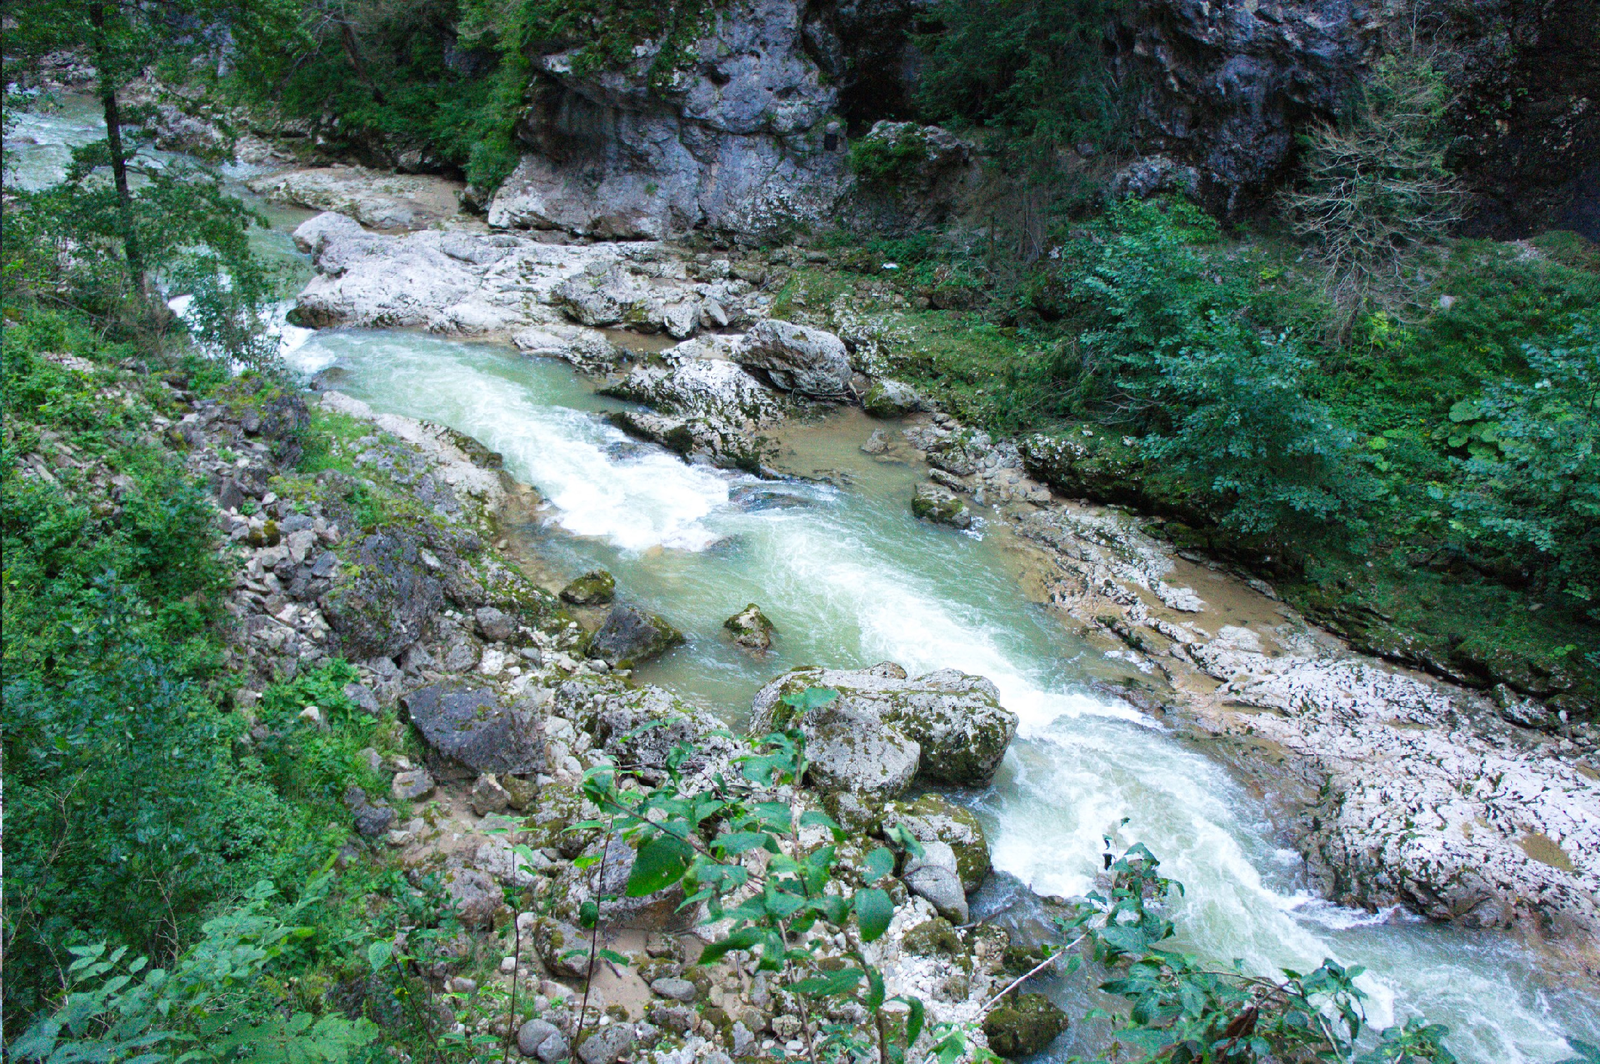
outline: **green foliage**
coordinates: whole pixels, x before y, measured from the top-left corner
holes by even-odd
[[[1468,453],[1451,459],[1461,473],[1461,484],[1447,497],[1455,516],[1449,524],[1460,548],[1537,577],[1543,586],[1585,604],[1589,617],[1600,622],[1600,427],[1600,310],[1575,316],[1568,332],[1547,349],[1530,343],[1524,348],[1533,381],[1503,380],[1490,385],[1478,398],[1458,401],[1451,409],[1450,420],[1465,431],[1449,437],[1449,444]],[[1443,498],[1447,489],[1435,488],[1435,498]]]
[[[891,187],[901,181],[928,157],[927,139],[921,130],[913,127],[887,137],[859,138],[851,144],[848,159],[850,167],[864,182]]]
[[[741,778],[730,780],[718,775],[708,790],[689,790],[680,768],[693,749],[679,745],[667,760],[667,780],[647,789],[621,786],[615,766],[605,765],[588,771],[583,789],[603,818],[574,826],[574,830],[602,829],[633,841],[637,850],[624,894],[638,898],[680,883],[686,895],[683,908],[706,903],[709,922],[729,921],[729,933],[705,947],[698,963],[712,964],[735,950],[747,954],[760,970],[782,973],[787,989],[808,1001],[851,997],[875,1012],[886,1002],[883,978],[865,959],[859,947],[883,936],[893,915],[893,905],[885,890],[864,884],[851,891],[838,876],[838,846],[847,840],[842,828],[819,810],[805,810],[797,819],[788,801],[774,800],[773,788],[798,785],[805,775],[804,735],[795,729],[764,736],[755,753],[737,759]],[[854,1042],[853,1032],[814,1024],[802,1004],[804,1034],[813,1055],[845,1052]],[[813,688],[783,696],[791,715],[799,715],[837,699],[837,690]],[[900,1061],[922,1032],[923,1003],[907,999],[913,1020],[893,1058]],[[895,866],[894,854],[882,846],[867,857],[867,883],[879,880]],[[849,932],[848,961],[831,956],[831,938],[812,935],[813,930]],[[810,848],[801,844],[800,832],[819,828],[832,840]],[[744,855],[763,850],[763,863],[753,867]],[[879,1029],[880,1044],[888,1046],[888,1033]]]
[[[1126,135],[1122,87],[1116,83],[1102,47],[1121,0],[941,0],[931,12],[940,28],[921,40],[926,62],[916,88],[918,106],[932,119],[977,126],[1000,136],[1002,164],[1032,169],[1035,178],[1049,180],[1056,171],[1060,154],[1087,143],[1100,150],[1115,150]]]
[[[1286,971],[1274,977],[1251,975],[1239,962],[1220,970],[1162,945],[1175,931],[1163,911],[1166,899],[1182,886],[1158,875],[1159,862],[1147,848],[1138,843],[1111,864],[1109,890],[1092,892],[1066,928],[1089,937],[1095,958],[1113,969],[1113,977],[1099,984],[1102,991],[1122,997],[1128,1006],[1113,1037],[1137,1064],[1171,1061],[1214,1064],[1260,1060],[1334,1060],[1362,1064],[1454,1064],[1455,1056],[1441,1043],[1447,1029],[1418,1020],[1378,1032],[1375,1045],[1361,1050],[1367,1025],[1360,1005],[1364,995],[1354,984],[1363,969],[1343,967],[1329,959],[1310,974]]]
[[[241,51],[228,89],[252,101],[327,125],[323,134],[349,151],[381,163],[410,150],[432,167],[457,170],[482,193],[493,192],[520,160],[517,125],[538,102],[539,80],[532,57],[566,51],[579,74],[633,64],[635,46],[652,40],[659,48],[644,62],[650,82],[662,86],[688,58],[687,47],[703,30],[714,0],[673,0],[669,3],[548,0],[430,0],[408,5],[376,0],[333,3],[328,0],[295,0],[273,7],[235,28]]]
[[[33,1025],[8,1048],[15,1059],[51,1064],[93,1060],[249,1064],[339,1064],[376,1039],[378,1029],[369,1020],[281,1008],[287,989],[275,968],[295,940],[315,935],[315,928],[298,923],[328,899],[329,876],[313,879],[294,906],[271,911],[272,885],[263,881],[250,890],[243,905],[205,923],[199,940],[176,960],[170,970],[154,967],[145,956],[123,965],[126,947],[110,949],[103,943],[71,948],[67,993],[54,1011]]]

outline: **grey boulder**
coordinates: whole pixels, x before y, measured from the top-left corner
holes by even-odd
[[[617,606],[612,610],[591,640],[590,652],[613,666],[635,663],[649,659],[684,641],[684,636],[661,616],[637,607]]]
[[[752,326],[732,352],[732,359],[747,368],[763,371],[776,387],[810,398],[838,400],[849,398],[852,370],[845,345],[837,336],[823,330],[786,321],[764,320]]]
[[[438,778],[472,778],[481,773],[508,774],[532,774],[543,771],[543,753],[537,724],[529,707],[519,703],[507,706],[493,690],[463,690],[435,684],[403,696],[400,704],[428,746],[433,774]]]

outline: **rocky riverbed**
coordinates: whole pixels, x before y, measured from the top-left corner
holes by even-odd
[[[760,286],[788,255],[716,257],[656,243],[547,244],[522,236],[459,231],[381,237],[327,214],[301,227],[296,239],[313,251],[320,273],[299,299],[302,318],[324,324],[417,325],[448,334],[508,336],[526,350],[563,356],[588,371],[614,370],[606,389],[654,410],[622,416],[623,427],[699,461],[772,471],[761,432],[823,401],[859,403],[888,419],[866,444],[868,451],[910,448],[929,465],[930,483],[918,499],[929,518],[967,525],[975,515],[1039,548],[1034,576],[1063,617],[1144,676],[1118,695],[1172,722],[1247,745],[1231,762],[1279,798],[1288,829],[1331,898],[1371,909],[1401,903],[1431,917],[1479,926],[1516,926],[1532,940],[1556,939],[1593,972],[1595,931],[1600,930],[1600,766],[1594,733],[1507,691],[1488,697],[1358,655],[1284,606],[1266,584],[1175,553],[1124,511],[1055,495],[1036,445],[991,439],[940,414],[918,413],[926,401],[898,382],[871,378],[869,354],[820,329],[762,320],[771,303]],[[663,332],[686,341],[638,363],[602,351],[604,325]]]

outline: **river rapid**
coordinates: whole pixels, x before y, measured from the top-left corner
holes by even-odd
[[[823,477],[771,480],[689,465],[663,450],[631,440],[601,417],[623,404],[594,395],[593,384],[564,363],[527,359],[506,346],[446,340],[408,331],[286,330],[284,351],[291,367],[383,410],[448,424],[504,455],[506,471],[545,500],[535,520],[509,532],[558,579],[602,565],[616,576],[620,597],[660,612],[685,632],[688,642],[637,674],[740,724],[759,685],[800,663],[850,668],[892,659],[913,673],[951,666],[989,677],[1021,721],[1020,732],[991,788],[952,796],[971,805],[986,822],[998,877],[978,902],[1028,889],[1069,896],[1091,889],[1108,834],[1117,848],[1143,841],[1187,891],[1173,906],[1182,947],[1221,964],[1238,957],[1252,970],[1312,969],[1326,957],[1364,968],[1369,1018],[1380,1027],[1418,1014],[1451,1027],[1450,1046],[1462,1059],[1483,1064],[1560,1060],[1568,1055],[1564,1034],[1600,1042],[1600,1012],[1582,991],[1561,982],[1507,935],[1431,924],[1397,910],[1374,914],[1331,906],[1306,889],[1300,855],[1282,845],[1262,805],[1216,761],[1126,704],[1090,691],[1092,681],[1124,675],[1126,668],[1073,637],[1055,614],[1023,593],[1026,557],[1000,528],[965,534],[913,520],[907,501],[924,474],[915,464],[875,460],[858,449],[874,425],[857,412],[839,412],[785,434],[784,468]],[[98,134],[92,111],[79,107],[23,117],[7,130],[6,171],[33,188],[58,178],[71,145]],[[749,602],[757,602],[778,628],[774,651],[758,659],[730,645],[721,622]],[[302,270],[285,232],[306,213],[272,208],[273,229],[258,236],[261,249]],[[1091,996],[1080,980],[1061,980],[1052,991],[1069,1011],[1081,1012]],[[1065,1034],[1050,1056],[1091,1050],[1091,1025]]]

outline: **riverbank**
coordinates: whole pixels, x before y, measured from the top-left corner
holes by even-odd
[[[1044,550],[1049,560],[1036,575],[1066,621],[1145,677],[1116,695],[1277,756],[1234,759],[1265,789],[1299,791],[1285,825],[1329,897],[1373,910],[1400,903],[1431,917],[1476,926],[1515,926],[1531,941],[1560,940],[1555,950],[1592,975],[1600,870],[1594,735],[1576,722],[1557,735],[1515,727],[1489,699],[1356,653],[1282,603],[1267,585],[1182,556],[1119,511],[1059,498],[1032,476],[1017,446],[962,427],[945,415],[912,414],[901,432],[942,483]],[[670,330],[673,315],[697,331],[715,326],[707,305],[726,310],[729,330],[758,319],[770,304],[752,267],[659,245],[551,245],[515,235],[421,234],[382,238],[316,219],[296,238],[313,250],[323,274],[301,297],[303,316],[348,324],[424,324],[434,333],[522,337],[535,330],[590,353],[602,349],[601,325]],[[802,390],[775,391],[737,334],[708,334],[633,368],[624,350],[568,358],[586,369],[615,372],[609,391],[656,408],[655,419],[627,415],[623,426],[689,456],[740,467],[745,454],[762,452],[755,438],[813,399]],[[837,382],[882,412],[903,413],[926,401],[916,396],[885,410],[879,385],[847,365]],[[827,365],[826,343],[807,336],[789,345],[786,364]],[[553,340],[549,347],[517,346],[540,353],[565,353]]]

